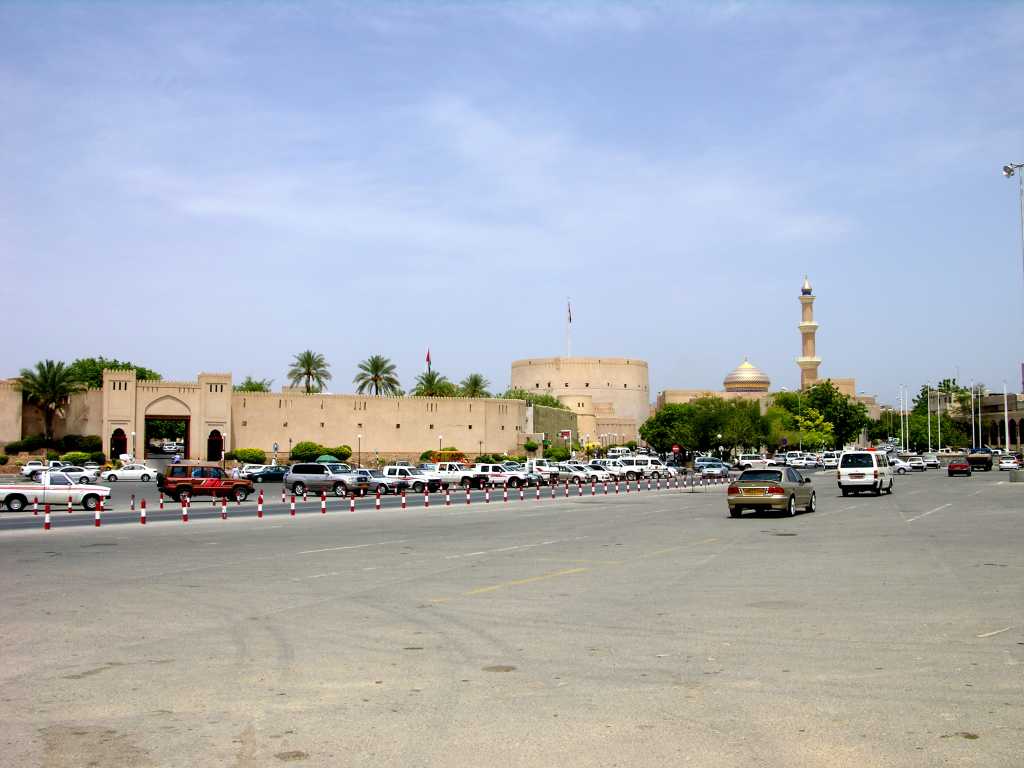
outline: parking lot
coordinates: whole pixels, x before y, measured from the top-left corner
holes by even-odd
[[[436,765],[636,765],[1019,766],[1024,749],[1024,574],[1023,489],[996,472],[952,479],[936,471],[898,478],[894,496],[841,498],[829,476],[817,474],[818,513],[727,518],[723,488],[579,495],[501,500],[501,492],[444,507],[442,495],[401,510],[391,498],[378,513],[371,498],[350,513],[347,501],[333,498],[326,516],[313,499],[292,518],[274,485],[261,521],[252,502],[230,509],[228,520],[199,499],[188,525],[170,508],[143,528],[125,507],[128,484],[115,488],[114,508],[98,531],[83,511],[62,515],[47,533],[30,513],[0,516],[2,579],[4,754],[11,765]]]

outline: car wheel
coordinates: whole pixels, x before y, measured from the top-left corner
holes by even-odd
[[[460,485],[464,488],[469,488],[472,484],[472,480],[467,477],[463,477],[460,481]]]
[[[626,476],[627,481],[632,481],[637,479],[636,473],[632,472],[628,472]]]
[[[109,482],[117,482],[118,479],[116,474],[109,474],[105,479]]]
[[[37,482],[41,481],[42,473],[38,471],[34,471],[30,477],[32,481]]]
[[[508,486],[514,489],[518,488],[520,484],[519,478],[510,478],[508,482]]]
[[[790,495],[787,508],[787,512],[789,516],[796,516],[796,505],[795,496]]]
[[[874,487],[873,491],[873,495],[876,496],[881,496],[882,492],[882,483],[880,482]]]
[[[147,474],[143,474],[140,478],[141,482],[149,482],[150,478],[151,477]]]
[[[729,507],[729,514],[731,518],[737,518],[741,517],[743,510],[742,508],[735,507]]]
[[[99,501],[99,497],[95,495],[91,494],[83,497],[82,504],[83,508],[89,511],[93,511],[98,507]]]
[[[420,482],[417,482],[412,485],[412,491],[419,493],[424,490],[424,484]]]
[[[296,482],[292,488],[293,493],[300,496],[304,494],[306,487],[303,482]]]
[[[13,512],[19,512],[25,509],[28,500],[20,496],[15,495],[7,498],[5,504],[8,511]]]
[[[185,488],[177,491],[176,495],[177,501],[189,501],[191,497],[191,489]]]
[[[248,494],[248,490],[243,487],[236,487],[233,491],[233,497],[236,502],[240,503],[244,502],[247,498]]]
[[[661,478],[661,476],[660,472],[655,471],[657,472],[652,473],[651,477],[656,480]]]
[[[906,470],[903,468],[899,468],[897,471],[897,473],[902,475],[906,473]]]
[[[343,497],[346,495],[347,491],[346,487],[344,483],[336,483],[333,487],[333,492],[336,497]]]
[[[816,512],[816,492],[812,491],[809,502],[807,506],[805,511],[811,513]]]

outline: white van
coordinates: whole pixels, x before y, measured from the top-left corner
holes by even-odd
[[[630,449],[622,446],[616,446],[608,449],[606,454],[608,458],[619,458],[626,456],[630,454]]]
[[[886,454],[874,451],[846,451],[841,454],[837,472],[838,486],[843,496],[868,490],[872,491],[876,496],[884,492],[891,494],[893,489],[893,472]]]
[[[669,469],[661,463],[659,459],[651,457],[641,456],[628,456],[619,459],[625,471],[625,475],[628,480],[632,480],[647,477],[659,478],[670,474]]]

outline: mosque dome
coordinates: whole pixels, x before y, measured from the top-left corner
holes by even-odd
[[[728,392],[768,392],[770,385],[770,379],[764,372],[744,359],[744,361],[724,379],[724,389]]]

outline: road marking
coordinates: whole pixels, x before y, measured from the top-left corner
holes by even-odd
[[[311,550],[301,551],[295,554],[301,555],[326,552],[357,549],[406,542],[406,538],[401,540],[391,540],[380,542],[356,545],[343,546]]]
[[[464,596],[472,596],[491,592],[510,587],[528,584],[550,579],[589,571],[591,569],[584,567],[565,569],[549,573],[531,577],[499,583],[494,585],[479,588],[462,593]]]
[[[951,506],[952,506],[952,503],[947,503],[919,515],[906,519],[905,522],[909,523],[942,510]]]
[[[986,638],[994,636],[1008,631],[1014,628],[1013,626],[1008,626],[1008,627],[990,632],[976,635],[977,638]]]

